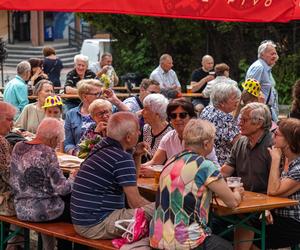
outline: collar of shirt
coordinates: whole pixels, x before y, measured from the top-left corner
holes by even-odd
[[[264,60],[260,58],[261,59],[258,59],[261,63],[264,68],[268,71],[271,71],[272,67],[267,64]]]
[[[158,69],[159,73],[164,74],[166,74],[170,71],[166,72],[162,69],[160,65],[159,65]]]
[[[254,146],[252,148],[251,146],[250,141],[247,137],[248,140],[247,147],[251,149],[251,150],[253,149],[263,141],[265,137],[270,136],[272,137],[271,133],[268,129],[267,132],[266,130],[258,140]]]
[[[27,83],[25,81],[21,76],[17,75],[16,74],[16,79],[20,80],[21,81],[25,84]]]

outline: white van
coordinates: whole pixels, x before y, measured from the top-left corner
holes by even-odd
[[[100,56],[105,52],[110,52],[111,54],[111,44],[112,40],[110,39],[85,39],[83,42],[80,53],[86,56],[88,56],[89,60],[89,65],[99,61]]]

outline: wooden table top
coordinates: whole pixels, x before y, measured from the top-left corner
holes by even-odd
[[[242,201],[238,207],[232,209],[227,207],[223,202],[219,199],[213,200],[212,206],[213,210],[217,215],[222,216],[234,214],[250,213],[253,212],[269,210],[277,208],[285,207],[299,204],[299,201],[286,198],[270,196],[264,194],[246,191]]]

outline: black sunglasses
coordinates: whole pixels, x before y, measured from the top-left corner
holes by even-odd
[[[169,116],[169,118],[173,120],[177,118],[179,116],[180,119],[185,119],[188,115],[188,113],[186,112],[182,112],[178,113],[171,113]]]

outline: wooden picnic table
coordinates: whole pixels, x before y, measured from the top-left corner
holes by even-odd
[[[79,99],[79,98],[78,94],[59,94],[60,97],[64,99]],[[182,93],[182,96],[185,97],[191,98],[192,97],[200,97],[203,95],[200,93]],[[121,99],[127,98],[131,96],[135,96],[135,94],[127,93],[116,93],[116,96]],[[32,96],[28,96],[28,99],[33,100],[37,99],[37,96],[30,95]]]

